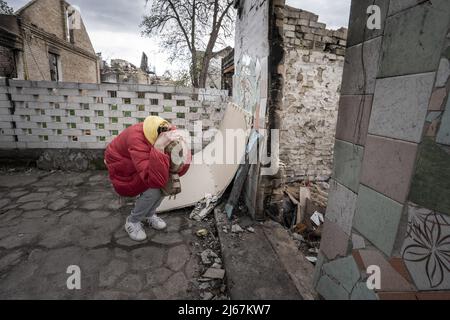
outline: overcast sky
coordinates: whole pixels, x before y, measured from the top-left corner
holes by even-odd
[[[157,74],[161,74],[166,70],[175,69],[166,60],[166,55],[160,51],[154,40],[140,36],[140,25],[142,15],[146,12],[145,0],[67,0],[80,9],[82,17],[90,36],[93,45],[96,52],[102,52],[103,59],[119,58],[127,60],[139,67],[141,55],[143,51],[148,55],[150,64],[156,68]],[[287,4],[295,7],[314,12],[319,15],[319,21],[325,23],[331,28],[336,29],[342,26],[347,26],[349,17],[350,0],[287,0]],[[7,0],[8,4],[16,10],[28,2],[27,0]]]

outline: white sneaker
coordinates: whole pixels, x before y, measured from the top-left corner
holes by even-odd
[[[146,220],[148,221],[148,222],[150,226],[157,230],[161,230],[166,228],[167,225],[166,224],[163,219],[162,219],[155,214],[154,214]]]
[[[136,223],[129,222],[127,218],[127,220],[125,224],[125,229],[131,239],[135,241],[142,241],[146,239],[147,237],[145,232],[140,222]]]

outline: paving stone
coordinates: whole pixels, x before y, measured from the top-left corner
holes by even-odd
[[[46,198],[47,194],[48,193],[31,193],[27,195],[21,197],[16,201],[19,203],[23,203],[28,202],[41,200]]]
[[[59,199],[53,202],[48,205],[48,209],[55,211],[61,210],[61,209],[65,208],[70,201],[66,199]]]
[[[364,152],[364,148],[340,140],[336,140],[334,152],[334,158],[333,177],[336,181],[345,186],[354,192],[358,192],[359,180],[360,173],[363,156]]]
[[[360,181],[365,185],[400,203],[404,203],[408,195],[414,168],[416,159],[418,146],[412,143],[378,137],[369,135],[367,139]]]
[[[132,268],[135,270],[140,270],[153,269],[162,266],[164,257],[164,250],[160,248],[147,246],[142,248],[134,249],[131,254],[132,258]]]
[[[75,226],[67,225],[59,225],[41,235],[41,240],[38,244],[47,248],[52,248],[70,245],[76,244],[83,235],[83,232]]]
[[[357,284],[356,285],[351,294],[350,299],[353,300],[378,300],[378,298],[376,294],[375,294],[373,290],[368,289],[366,282],[361,282]]]
[[[349,248],[349,237],[336,223],[332,222],[325,218],[324,228],[322,234],[320,249],[325,255],[329,260],[334,259],[339,256],[346,256],[348,252]]]
[[[81,257],[80,268],[86,272],[84,273],[91,273],[95,272],[96,273],[105,265],[111,260],[113,253],[111,249],[107,248],[100,248],[96,249],[84,250]]]
[[[117,258],[128,259],[128,252],[124,250],[119,248],[115,248],[114,251],[114,256]]]
[[[173,275],[161,286],[154,288],[153,291],[157,299],[174,299],[178,298],[183,295],[184,295],[188,288],[188,282],[185,276],[182,272],[178,272]]]
[[[199,274],[199,268],[200,270],[198,259],[193,255],[192,255],[190,260],[186,263],[185,269],[185,273],[188,279],[192,279],[196,278]]]
[[[365,144],[369,123],[373,99],[373,95],[347,95],[340,97],[338,117],[337,121],[336,136],[335,134],[336,139],[343,140],[352,143],[364,146]]]
[[[120,260],[112,260],[108,265],[102,268],[101,269],[99,275],[99,286],[102,287],[111,287],[114,285],[121,275],[125,273],[129,265],[125,262]]]
[[[19,250],[17,250],[7,254],[1,258],[0,259],[0,272],[1,272],[5,269],[14,265],[15,265],[20,262],[21,259],[24,255],[23,251]]]
[[[163,245],[174,245],[183,242],[183,240],[180,234],[178,233],[172,233],[158,232],[151,240],[152,242]]]
[[[176,232],[180,231],[182,224],[184,219],[180,217],[176,216],[168,216],[170,217],[165,217],[164,219],[167,224],[167,228],[166,231],[169,232]]]
[[[46,203],[42,201],[37,201],[39,202],[28,202],[20,207],[21,209],[26,210],[36,210],[45,208],[47,205]]]
[[[344,258],[339,259],[323,264],[322,270],[326,275],[332,279],[337,280],[339,283],[347,292],[351,292],[353,288],[357,282],[361,277],[359,269],[352,256],[349,256]]]
[[[383,38],[382,59],[378,78],[385,78],[408,74],[416,74],[436,71],[440,62],[441,46],[447,33],[447,25],[441,22],[446,20],[450,14],[447,0],[437,0],[432,2],[427,2],[423,4],[404,11],[392,16],[387,19]]]
[[[123,290],[138,292],[139,291],[143,288],[143,281],[142,281],[140,276],[135,274],[128,274],[118,283],[117,287],[118,289]]]
[[[371,134],[419,143],[422,137],[423,125],[427,115],[428,106],[435,77],[435,73],[426,73],[426,74],[402,76],[377,80],[368,132]]]
[[[122,300],[127,298],[127,294],[124,293],[119,291],[105,290],[107,291],[100,291],[94,294],[94,300]]]
[[[29,193],[29,191],[23,190],[19,191],[13,191],[8,194],[8,197],[12,198],[16,198],[20,197]]]
[[[350,235],[352,226],[352,222],[356,206],[357,195],[349,189],[348,189],[336,182],[337,181],[332,180],[330,184],[330,188],[326,216],[330,221],[334,222],[348,235]]]
[[[363,264],[363,267],[366,271],[369,266],[374,265],[379,266],[382,277],[381,275],[381,289],[378,291],[391,291],[400,292],[411,291],[415,291],[414,287],[402,276],[393,268],[389,262],[385,259],[381,253],[375,250],[367,250],[358,250],[361,260]]]
[[[381,52],[382,36],[374,39],[364,42],[364,67],[363,69],[361,54],[363,49],[361,44],[346,49],[345,63],[343,73],[343,79],[341,87],[341,95],[348,95],[373,94],[375,89],[375,83],[378,69],[380,53]],[[364,87],[364,73],[366,76],[366,84]]]
[[[8,203],[9,205],[10,200],[8,199],[1,199],[0,202],[0,208],[1,208],[7,205]]]
[[[116,240],[116,243],[121,246],[132,247],[140,246],[141,245],[148,242],[148,240],[143,241],[141,242],[135,241],[131,239],[127,236]]]
[[[163,267],[148,271],[146,277],[147,285],[154,287],[155,286],[166,282],[166,281],[173,273],[172,271],[164,267]]]
[[[108,217],[110,214],[110,212],[106,211],[94,210],[96,211],[89,212],[90,217],[94,219],[99,219]]]
[[[42,218],[36,219],[23,219],[20,224],[16,225],[15,232],[18,234],[37,234],[46,232],[46,231],[54,226],[57,220],[57,217],[51,216],[47,216]]]
[[[71,265],[76,265],[80,266],[83,252],[80,248],[74,247],[65,247],[67,248],[56,249],[49,251],[46,257],[42,262],[40,266],[40,273],[44,275],[62,273],[66,273],[67,267]]]
[[[50,211],[45,209],[43,209],[39,210],[27,211],[23,213],[22,217],[28,219],[44,218],[44,217],[49,215],[53,212]]]
[[[38,180],[38,177],[34,175],[12,175],[14,176],[7,175],[3,175],[1,176],[0,177],[0,187],[11,188],[22,186],[27,186],[34,182]]]
[[[172,248],[168,250],[167,266],[174,271],[178,271],[183,268],[185,264],[188,260],[190,256],[190,253],[188,248],[184,244]]]
[[[104,207],[104,203],[103,203],[99,201],[91,201],[87,202],[84,202],[80,207],[81,209],[90,210],[96,210]]]
[[[340,285],[335,281],[325,275],[324,275],[322,276],[321,276],[318,282],[317,288],[317,292],[323,297],[327,300],[348,300],[349,296],[349,293]]]
[[[23,211],[21,210],[15,209],[11,209],[7,211],[6,211],[0,215],[0,221],[2,225],[6,225],[17,224],[21,215]],[[16,220],[13,222],[11,221]]]
[[[102,233],[94,231],[93,232],[89,232],[88,234],[81,237],[78,242],[82,247],[88,248],[92,248],[101,246],[109,244],[111,241],[111,235],[107,233]]]
[[[402,205],[373,190],[361,185],[358,196],[356,211],[353,222],[353,227],[361,234],[387,255],[389,256],[393,249],[402,213]]]

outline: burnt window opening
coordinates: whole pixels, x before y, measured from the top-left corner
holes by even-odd
[[[59,61],[59,56],[56,54],[49,52],[49,59],[50,77],[51,81],[59,81],[61,77],[60,78]]]

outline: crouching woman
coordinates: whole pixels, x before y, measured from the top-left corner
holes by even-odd
[[[189,168],[191,156],[187,148],[183,148],[181,153],[185,153],[182,157],[183,161],[175,164],[171,156],[173,145],[180,141],[180,137],[172,134],[177,130],[168,121],[156,116],[148,116],[143,123],[139,123],[129,127],[123,131],[109,143],[105,151],[105,163],[109,172],[109,177],[115,190],[119,195],[127,197],[138,197],[132,210],[125,223],[125,229],[132,240],[143,241],[147,237],[142,225],[144,221],[157,230],[165,229],[166,223],[155,212],[161,203],[165,195],[170,195],[172,191],[167,192],[168,185],[173,186],[173,178],[184,175]],[[172,148],[167,148],[170,144]],[[175,182],[179,184],[179,179]]]

